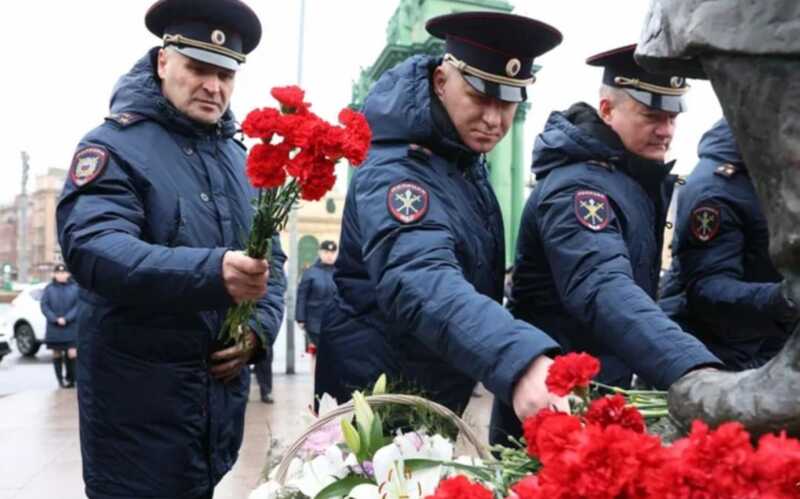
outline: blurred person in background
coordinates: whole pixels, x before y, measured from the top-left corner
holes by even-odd
[[[64,264],[57,264],[54,269],[52,281],[45,287],[40,304],[42,312],[46,318],[47,322],[45,341],[47,348],[53,351],[53,364],[56,378],[60,386],[66,388],[72,388],[75,384],[75,362],[77,355],[77,324],[76,320],[78,315],[78,286],[66,268]]]

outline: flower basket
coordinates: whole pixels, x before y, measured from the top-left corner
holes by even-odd
[[[453,423],[483,461],[492,461],[493,457],[487,447],[481,443],[480,439],[463,419],[444,406],[420,396],[395,394],[365,396],[366,402],[372,407],[380,407],[393,404],[415,407],[423,407]],[[323,415],[302,434],[289,447],[278,465],[274,478],[280,485],[285,485],[290,463],[296,457],[308,437],[339,417],[352,413],[355,409],[354,401],[350,401]]]

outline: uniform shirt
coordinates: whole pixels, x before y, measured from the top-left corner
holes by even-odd
[[[348,398],[352,389],[369,387],[382,372],[388,372],[390,380],[423,393],[459,412],[464,409],[477,379],[482,381],[496,396],[510,402],[514,383],[536,357],[558,348],[542,331],[515,319],[501,306],[505,265],[502,216],[489,182],[483,158],[462,145],[438,99],[430,93],[430,75],[441,59],[419,56],[410,58],[382,76],[366,99],[364,111],[373,131],[372,149],[365,164],[355,172],[346,200],[335,277],[338,297],[326,315],[319,345],[316,382],[317,394],[328,392],[340,399]]]
[[[748,369],[763,364],[778,352],[789,335],[791,322],[797,314],[784,298],[781,288],[782,277],[772,264],[769,254],[769,230],[751,179],[738,151],[733,134],[723,119],[704,135],[699,145],[698,154],[700,161],[679,194],[675,238],[673,244],[673,269],[665,278],[662,307],[694,334],[700,338],[732,369]]]
[[[229,111],[215,128],[199,126],[177,111],[162,95],[155,71],[156,49],[151,50],[117,83],[111,103],[112,116],[81,139],[57,212],[60,244],[68,267],[81,287],[78,381],[84,478],[90,497],[191,497],[208,493],[234,463],[241,443],[250,376],[245,368],[234,381],[224,384],[210,376],[208,361],[226,313],[232,302],[222,279],[222,261],[225,251],[243,249],[253,216],[251,201],[255,195],[244,174],[245,148],[231,137],[236,127]],[[285,258],[275,237],[268,294],[257,303],[257,317],[251,325],[261,336],[262,342],[273,342],[282,321]]]

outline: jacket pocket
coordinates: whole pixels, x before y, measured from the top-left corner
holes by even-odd
[[[186,217],[186,209],[185,202],[182,196],[178,195],[177,200],[176,207],[169,238],[168,238],[167,243],[168,247],[172,247],[184,245],[187,241],[186,234],[186,226],[187,222]]]

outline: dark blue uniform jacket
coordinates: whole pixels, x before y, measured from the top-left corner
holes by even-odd
[[[48,345],[55,346],[60,345],[73,347],[77,340],[78,294],[78,285],[71,279],[64,284],[54,280],[46,286],[40,301],[41,310],[47,321],[45,341]],[[66,326],[60,326],[56,321],[62,317],[66,320]]]
[[[305,323],[305,330],[310,336],[312,342],[317,343],[322,324],[324,311],[336,294],[336,288],[333,278],[334,266],[325,264],[318,260],[304,272],[297,291],[296,321]]]
[[[619,137],[599,119],[595,110],[586,104],[577,104],[564,113],[552,112],[543,132],[536,139],[533,156],[533,168],[537,182],[522,215],[510,307],[516,317],[526,320],[555,337],[565,350],[590,352],[601,360],[600,382],[627,387],[634,372],[651,385],[664,389],[693,367],[719,362],[703,345],[668,318],[655,302],[659,276],[666,214],[676,177],[669,174],[670,165],[649,161],[626,152]]]
[[[477,379],[502,400],[510,401],[513,385],[535,357],[558,348],[552,339],[524,322],[516,320],[500,305],[503,296],[504,258],[503,223],[499,207],[489,182],[483,158],[462,145],[445,111],[430,90],[429,75],[440,60],[416,55],[383,75],[367,98],[364,110],[374,133],[370,156],[352,179],[344,210],[340,252],[336,265],[337,300],[329,309],[322,328],[315,389],[346,400],[352,388],[368,386],[384,371],[396,382],[403,382],[460,412],[465,407]],[[413,216],[407,223],[391,213],[392,208]],[[390,191],[409,200],[411,208],[400,206]]]
[[[664,283],[665,295],[660,302],[667,312],[701,339],[732,369],[745,369],[759,366],[778,352],[790,332],[789,322],[794,314],[781,293],[781,277],[769,258],[769,236],[768,227],[751,179],[739,153],[731,130],[723,119],[706,133],[700,142],[698,154],[700,161],[679,192],[676,229],[673,245],[673,266]]]
[[[250,372],[243,370],[237,380],[224,384],[209,376],[209,356],[227,310],[232,303],[221,276],[223,254],[230,249],[243,249],[252,219],[251,201],[255,195],[244,174],[245,149],[232,138],[236,126],[229,110],[216,127],[199,127],[172,107],[162,95],[155,71],[155,48],[116,84],[111,103],[112,118],[86,135],[78,147],[95,146],[107,149],[111,159],[98,178],[80,188],[69,178],[57,211],[61,247],[68,267],[81,286],[80,349],[78,377],[81,439],[85,481],[90,498],[167,498],[204,497],[234,463],[241,443]],[[270,336],[261,341],[274,341],[282,321],[285,259],[276,236],[268,293],[258,304],[258,330]]]

